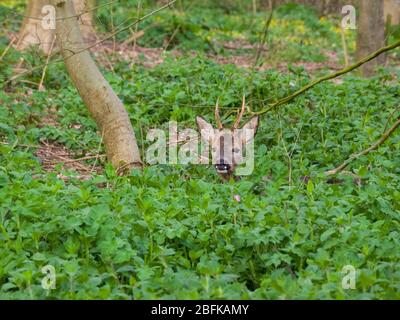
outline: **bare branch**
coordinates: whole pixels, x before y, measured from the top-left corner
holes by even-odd
[[[60,63],[74,56],[92,48],[114,37],[118,34],[124,31],[128,30],[139,23],[153,15],[171,6],[177,0],[172,0],[165,5],[151,12],[137,20],[127,26],[117,30],[104,38],[87,47],[81,49],[75,52],[71,51],[71,55],[66,58],[60,58],[52,61],[51,63]],[[9,83],[23,76],[31,73],[39,69],[41,69],[47,64],[42,64],[40,65],[18,74],[10,78],[9,80],[5,81],[5,83]],[[60,52],[56,52],[50,57],[52,58]]]
[[[390,45],[382,48],[373,53],[354,64],[339,71],[329,75],[320,78],[313,81],[297,91],[292,94],[273,103],[264,109],[260,111],[251,113],[255,115],[260,115],[266,113],[275,108],[282,105],[289,103],[300,95],[311,89],[318,84],[325,81],[336,78],[343,75],[348,73],[358,68],[368,62],[374,59],[380,55],[386,52],[394,49],[400,46],[400,40]]]
[[[70,19],[75,18],[79,18],[84,15],[91,12],[119,1],[120,0],[114,0],[109,2],[86,9],[76,15],[70,16],[64,18],[48,19],[52,21],[57,21]],[[43,17],[39,17],[29,16],[22,14],[19,13],[14,10],[9,8],[4,8],[11,11],[12,15],[21,17],[33,20],[43,20]]]
[[[368,154],[373,151],[374,151],[380,147],[380,146],[386,142],[386,141],[391,135],[400,125],[400,118],[398,118],[398,119],[394,125],[387,131],[381,136],[381,138],[368,148],[358,153],[351,156],[342,164],[338,167],[332,170],[325,172],[325,174],[329,176],[338,174],[339,173],[343,171],[350,163],[359,158]]]
[[[223,129],[223,125],[220,118],[219,109],[219,98],[218,98],[215,108],[215,118],[218,129],[222,130]]]
[[[240,123],[245,111],[245,97],[243,94],[242,106],[241,110],[233,126],[233,129],[237,129],[239,127]]]

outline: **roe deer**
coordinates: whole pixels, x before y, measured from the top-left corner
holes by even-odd
[[[238,128],[245,111],[245,97],[243,97],[242,108],[233,126],[229,129],[224,128],[219,115],[219,104],[218,100],[215,109],[215,118],[218,129],[214,129],[212,125],[199,116],[195,118],[201,135],[201,139],[211,146],[212,152],[212,163],[220,176],[225,180],[229,180],[234,174],[237,165],[243,163],[243,147],[250,143],[254,138],[259,125],[259,117],[255,116],[248,121],[242,128]]]

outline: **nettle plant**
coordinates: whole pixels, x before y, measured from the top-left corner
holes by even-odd
[[[237,118],[232,127],[228,129],[223,127],[219,112],[219,102],[218,100],[215,109],[215,117],[217,128],[214,128],[212,124],[208,122],[203,118],[198,116],[196,120],[203,142],[211,146],[212,161],[218,174],[225,180],[229,180],[233,176],[237,177],[251,174],[254,168],[254,140],[259,124],[259,116],[253,117],[239,129],[240,123],[246,108],[245,97],[243,97],[242,107]],[[243,164],[246,166],[238,167]]]

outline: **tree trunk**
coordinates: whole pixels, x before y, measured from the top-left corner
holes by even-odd
[[[398,25],[400,22],[400,0],[384,0],[384,16],[386,21],[390,20],[391,24],[394,25]]]
[[[24,50],[32,45],[38,45],[41,50],[48,54],[50,50],[54,35],[54,30],[49,30],[43,29],[42,24],[42,20],[39,18],[43,18],[42,9],[45,5],[49,5],[49,0],[29,0],[25,13],[25,17],[19,34],[17,46],[17,50]]]
[[[385,46],[385,31],[384,12],[383,1],[371,0],[361,0],[359,3],[359,14],[357,26],[358,31],[357,40],[357,50],[356,54],[357,60],[359,60],[380,48]],[[373,76],[377,66],[386,64],[386,55],[381,55],[376,59],[362,66],[361,69],[362,74],[367,77]]]
[[[25,17],[21,28],[19,34],[17,46],[17,50],[24,50],[31,46],[36,45],[46,54],[49,54],[55,33],[54,30],[50,30],[42,28],[42,19],[44,16],[42,13],[42,8],[46,5],[50,5],[50,0],[29,0],[25,12]],[[84,39],[87,41],[95,39],[95,34],[92,22],[93,10],[80,17],[80,26]],[[95,0],[74,0],[75,12],[79,13],[94,7],[96,2]]]
[[[87,50],[82,50],[86,47],[83,42],[79,26],[76,19],[62,19],[63,17],[74,16],[75,12],[72,0],[51,0],[51,3],[55,6],[58,18],[56,32],[58,45],[64,58],[66,66],[74,84],[83,100],[97,124],[102,135],[108,159],[116,168],[120,169],[124,168],[128,169],[133,167],[140,168],[142,164],[134,132],[127,112],[122,103],[106,80],[100,72]]]
[[[95,32],[93,24],[93,9],[96,5],[96,0],[73,0],[75,11],[75,12],[79,13],[85,11],[89,11],[88,13],[84,14],[80,17],[80,27],[82,36],[85,41],[91,41],[95,40]]]

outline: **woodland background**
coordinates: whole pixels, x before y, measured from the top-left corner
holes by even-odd
[[[344,75],[318,84],[287,103],[271,108],[274,103],[302,88],[313,80],[341,70],[380,48],[400,41],[399,6],[396,1],[361,0],[357,3],[357,30],[342,30],[342,1],[290,1],[226,0],[178,1],[136,23],[138,19],[165,5],[167,1],[133,0],[80,2],[65,1],[80,17],[57,20],[57,36],[39,30],[26,1],[1,0],[0,9],[0,298],[5,299],[326,299],[398,299],[400,290],[400,219],[400,137],[396,129],[399,124],[399,49],[387,51],[371,62]],[[248,102],[247,118],[254,112],[261,112],[261,125],[255,141],[256,163],[253,175],[223,184],[211,166],[179,165],[146,166],[143,152],[148,145],[145,133],[152,128],[168,128],[168,121],[176,120],[181,128],[195,128],[195,117],[201,115],[213,122],[215,104],[219,97],[225,124],[234,120],[244,94]],[[384,137],[390,128],[394,128],[379,147],[357,158],[335,175],[325,174]],[[352,265],[356,271],[356,286],[349,291],[342,287],[343,267]],[[44,265],[56,268],[55,289],[43,290]],[[71,12],[57,11],[69,18]]]

